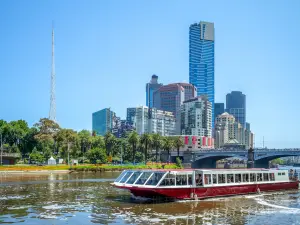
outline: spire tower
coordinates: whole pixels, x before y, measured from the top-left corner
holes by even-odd
[[[56,123],[56,106],[55,89],[55,66],[54,49],[54,29],[52,25],[52,58],[51,75],[51,89],[50,104],[49,119],[55,121]]]

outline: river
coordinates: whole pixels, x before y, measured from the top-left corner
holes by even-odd
[[[195,201],[183,201],[168,203],[144,203],[133,200],[127,191],[113,188],[109,184],[120,173],[110,172],[100,173],[59,174],[43,175],[0,175],[0,224],[58,225],[65,224],[179,224],[199,225],[204,224],[279,224],[283,225],[300,224],[300,195],[298,190],[277,192],[258,195],[251,195]]]

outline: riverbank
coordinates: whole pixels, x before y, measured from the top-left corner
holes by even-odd
[[[86,165],[69,166],[67,165],[56,165],[40,166],[24,165],[0,166],[0,174],[9,174],[7,173],[14,174],[23,173],[36,174],[40,174],[61,173],[84,172],[96,172],[117,171],[121,171],[125,169],[176,169],[180,168],[178,167],[174,164],[160,164],[138,165],[94,165],[88,164]]]

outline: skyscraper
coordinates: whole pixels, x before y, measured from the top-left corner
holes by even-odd
[[[215,114],[214,112],[215,122],[217,117],[225,112],[225,108],[224,103],[215,103],[214,106]]]
[[[212,105],[208,100],[206,96],[198,96],[198,97],[184,101],[182,106],[181,107],[181,133],[184,135],[194,135],[201,136],[212,137],[212,126],[211,128],[212,122],[211,124],[212,116],[212,110],[211,112]]]
[[[189,82],[194,85],[197,89],[197,95],[207,95],[208,99],[212,105],[212,127],[214,127],[214,97],[215,93],[214,88],[215,48],[215,39],[214,24],[209,22],[199,22],[191,25],[189,29]]]
[[[234,116],[237,122],[238,121],[245,129],[246,127],[246,97],[242,92],[238,91],[232,91],[232,92],[227,94],[226,97],[226,111],[230,114]]]
[[[153,106],[153,96],[154,92],[160,88],[160,87],[164,85],[159,83],[158,82],[158,76],[156,75],[152,75],[152,78],[150,82],[146,84],[146,106],[152,108]]]
[[[185,99],[185,95],[184,88],[179,84],[168,84],[170,85],[165,85],[159,88],[154,94],[154,105],[153,103],[154,108],[156,108],[160,110],[171,112],[175,115],[176,119],[176,133],[180,135],[180,108],[183,103]]]
[[[95,131],[97,135],[104,135],[108,132],[112,132],[113,125],[114,119],[116,116],[114,112],[109,109],[111,108],[105,108],[92,114],[92,130]]]

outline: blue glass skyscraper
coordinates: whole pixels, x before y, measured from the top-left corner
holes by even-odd
[[[212,127],[214,127],[214,98],[215,94],[214,87],[215,47],[214,23],[205,22],[199,22],[191,25],[189,29],[189,82],[194,85],[197,89],[197,95],[207,95],[208,99],[212,104]]]
[[[239,91],[232,91],[232,92],[227,94],[226,97],[226,111],[230,114],[232,114],[239,123],[245,128],[249,129],[250,131],[250,124],[246,126],[246,95]]]
[[[152,75],[152,78],[150,82],[146,84],[146,106],[152,108],[154,103],[153,104],[153,100],[154,92],[160,88],[160,87],[164,85],[160,83],[158,83],[158,76],[156,75]]]

